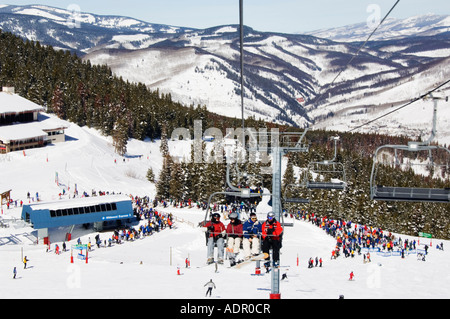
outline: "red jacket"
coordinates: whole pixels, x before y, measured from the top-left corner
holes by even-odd
[[[243,225],[241,221],[238,221],[238,224],[234,224],[230,222],[227,227],[226,232],[229,237],[236,238],[238,237],[241,238],[243,237]]]
[[[272,238],[274,240],[280,240],[280,237],[283,231],[283,229],[281,225],[278,221],[275,220],[273,223],[270,223],[266,221],[262,226],[262,235],[263,241],[268,235],[268,231],[269,229],[273,229]]]
[[[207,237],[216,237],[226,230],[224,224],[221,222],[212,222],[210,221],[204,226],[207,227],[209,232],[209,236]],[[215,229],[211,231],[209,229],[211,226]]]

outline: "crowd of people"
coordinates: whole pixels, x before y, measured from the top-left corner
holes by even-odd
[[[113,230],[112,235],[107,238],[101,238],[100,233],[95,236],[94,244],[99,248],[104,247],[110,247],[114,244],[122,244],[125,242],[131,242],[157,233],[167,228],[171,230],[174,223],[174,217],[172,213],[163,213],[157,210],[154,204],[158,204],[150,200],[148,196],[143,197],[133,196],[129,195],[132,201],[134,215],[139,222],[138,225],[124,225]],[[63,251],[67,251],[67,247],[66,242],[62,242],[62,251],[57,243],[55,247],[54,253],[59,254]],[[92,244],[90,236],[86,245],[89,252],[92,248]],[[81,238],[77,238],[77,245],[83,245]],[[47,252],[52,251],[50,243],[47,244]],[[103,195],[100,196],[108,195],[106,193]]]
[[[406,252],[412,250],[416,250],[418,243],[416,240],[398,238],[390,232],[383,231],[381,228],[364,225],[341,219],[333,219],[326,216],[322,217],[304,210],[300,210],[294,214],[294,218],[309,222],[324,230],[326,233],[336,239],[336,244],[331,253],[331,259],[335,259],[342,255],[346,258],[349,257],[355,257],[355,254],[361,255],[364,250],[363,258],[365,262],[370,262],[370,251],[383,252],[389,252],[398,251],[403,258]],[[425,253],[428,249],[428,245],[424,245]]]
[[[203,225],[206,233],[207,247],[207,263],[214,263],[214,248],[218,248],[217,263],[223,263],[225,251],[229,259],[236,261],[238,254],[242,251],[243,260],[247,260],[264,252],[268,262],[270,249],[273,253],[273,259],[275,266],[279,261],[279,254],[282,244],[283,227],[274,217],[272,212],[268,213],[266,221],[259,221],[256,217],[256,208],[260,200],[258,197],[243,201],[235,197],[230,197],[226,203],[213,203],[211,207],[211,220]],[[398,238],[390,232],[383,231],[381,228],[358,224],[342,219],[333,219],[326,216],[322,217],[304,210],[300,210],[293,214],[294,218],[312,223],[337,240],[336,244],[331,253],[331,260],[343,256],[347,258],[363,254],[364,262],[370,262],[370,251],[400,252],[402,257],[409,250],[416,250],[419,243],[415,240]],[[140,222],[137,227],[129,226],[115,229],[110,237],[102,242],[97,237],[95,242],[100,248],[101,244],[106,247],[149,236],[166,228],[172,228],[174,216],[170,213],[161,213],[158,209],[159,205],[165,208],[169,206],[178,208],[193,207],[206,210],[207,202],[200,202],[151,199],[147,196],[142,197],[130,195],[133,205],[134,214]],[[322,257],[310,258],[308,262],[308,268],[322,267]],[[230,220],[226,227],[220,220],[221,214]],[[239,218],[244,212],[249,218],[244,221]],[[99,192],[98,196],[107,195],[111,192]],[[425,255],[429,246],[425,244]],[[96,197],[97,193],[93,191],[91,195]],[[253,192],[262,192],[262,190],[253,190]],[[436,246],[443,250],[443,246]]]
[[[216,202],[212,203],[210,209],[214,212],[219,212],[227,216],[227,215],[235,212],[240,215],[244,213],[248,215],[248,214],[256,212],[256,208],[261,200],[262,197],[257,196],[247,199],[243,199],[236,196],[226,195],[225,201],[221,203]],[[153,206],[155,207],[161,205],[165,208],[171,206],[179,208],[195,208],[205,210],[207,209],[208,203],[205,201],[195,201],[195,202],[190,199],[179,200],[169,199],[153,199]],[[250,188],[250,194],[262,194],[263,192],[262,188],[256,187],[258,188]],[[227,191],[231,191],[229,188]]]

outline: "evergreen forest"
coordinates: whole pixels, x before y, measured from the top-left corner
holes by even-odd
[[[206,202],[211,193],[226,190],[226,163],[207,162],[193,163],[194,150],[191,151],[191,161],[179,162],[171,158],[164,146],[174,128],[187,128],[193,134],[194,121],[201,120],[203,129],[214,127],[223,131],[227,128],[241,127],[241,119],[224,117],[208,112],[206,106],[184,105],[173,101],[170,95],[151,90],[141,83],[131,83],[115,75],[107,65],[93,65],[68,51],[57,50],[39,43],[22,39],[12,34],[0,31],[0,86],[15,86],[16,93],[46,108],[48,112],[80,126],[86,126],[97,129],[103,134],[112,137],[115,150],[119,155],[125,155],[127,142],[131,138],[142,140],[146,138],[162,139],[161,150],[165,159],[160,175],[156,177],[150,169],[147,178],[156,182],[158,197],[177,201],[188,200],[195,202]],[[375,134],[348,133],[310,130],[306,137],[311,149],[306,153],[291,153],[287,154],[288,164],[283,177],[282,196],[310,198],[310,204],[284,204],[287,213],[303,209],[322,217],[341,218],[395,232],[417,236],[419,232],[431,233],[434,238],[450,239],[450,204],[385,202],[371,200],[369,183],[375,148],[385,144],[407,144],[408,140],[404,137],[394,137]],[[301,187],[301,181],[294,172],[306,167],[310,161],[319,161],[333,157],[334,145],[329,138],[334,135],[341,136],[336,160],[344,165],[348,187],[343,191],[307,191]],[[416,175],[412,169],[400,170],[387,165],[379,181],[385,183],[437,188],[448,187],[450,173],[448,167],[440,173],[443,178],[432,178]],[[249,118],[245,123],[246,127],[270,129],[276,127],[282,132],[296,129]],[[249,179],[244,182],[234,179],[233,183],[254,187],[263,186],[271,191],[271,175],[263,175],[263,179]],[[241,165],[240,169],[250,174],[259,174],[260,164]]]

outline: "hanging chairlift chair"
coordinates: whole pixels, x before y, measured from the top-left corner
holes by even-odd
[[[297,197],[293,198],[288,198],[285,193],[283,200],[284,203],[304,204],[308,204],[310,203],[310,199],[308,198],[301,198]],[[302,186],[303,185],[290,184],[286,186],[287,188],[294,187]]]
[[[394,150],[395,162],[396,167],[400,165],[398,158],[398,150],[407,153],[412,153],[417,155],[420,152],[427,152],[430,163],[425,165],[443,168],[448,172],[449,166],[448,167],[449,159],[446,160],[446,164],[438,165],[435,164],[432,157],[432,151],[440,151],[446,153],[448,158],[450,158],[450,150],[444,147],[435,145],[430,145],[436,134],[437,106],[437,101],[444,98],[435,97],[430,95],[434,102],[433,123],[432,133],[429,139],[425,142],[409,142],[408,145],[384,145],[379,147],[376,151],[373,158],[373,163],[370,181],[370,195],[372,200],[389,201],[424,202],[450,203],[450,188],[431,188],[409,187],[387,186],[377,185],[378,168],[380,167],[379,154],[386,151],[387,149]],[[407,163],[412,166],[417,164]]]
[[[417,142],[410,142],[408,146],[402,145],[385,145],[378,148],[375,153],[370,182],[371,199],[385,201],[398,201],[421,202],[427,202],[450,203],[450,188],[431,188],[409,187],[387,186],[377,185],[376,179],[378,174],[378,169],[380,165],[379,154],[387,149],[394,150],[397,157],[397,151],[401,150],[405,152],[417,153],[420,152],[428,152],[429,155],[434,150],[441,150],[447,152],[450,156],[450,151],[443,147],[431,145],[422,145]],[[448,168],[448,164],[441,166]],[[396,166],[399,166],[396,158]],[[439,167],[439,165],[434,166]]]
[[[339,139],[339,137],[331,137],[334,141],[335,146],[334,157],[332,160],[327,160],[319,162],[313,162],[309,163],[308,168],[308,173],[305,177],[305,184],[307,189],[314,190],[345,190],[347,185],[346,180],[346,176],[344,166],[342,163],[336,162],[337,152],[337,142]],[[308,177],[313,174],[322,175],[324,174],[329,175],[335,176],[327,181],[319,181],[309,180]]]

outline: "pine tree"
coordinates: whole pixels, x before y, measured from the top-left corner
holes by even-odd
[[[157,183],[156,187],[157,191],[157,196],[163,199],[167,199],[170,198],[170,183],[172,164],[173,162],[171,157],[170,156],[166,156],[165,158],[164,156],[163,166],[160,173]]]
[[[293,163],[291,159],[291,157],[289,157],[286,169],[283,176],[282,189],[285,197],[290,197],[293,195],[292,190],[289,189],[292,188],[288,186],[293,185],[294,185],[296,181],[295,178],[294,174]]]
[[[152,168],[150,167],[147,171],[146,177],[148,181],[154,183],[155,181],[155,175]]]
[[[123,120],[119,119],[116,123],[114,128],[112,137],[113,141],[113,145],[116,153],[122,156],[126,154],[127,150],[128,136],[126,129],[126,125]]]
[[[204,199],[206,200],[212,193],[224,191],[225,179],[226,170],[225,169],[225,165],[222,163],[218,163],[212,159],[216,158],[215,157],[214,149],[212,149],[209,155],[209,159],[204,165],[203,163],[205,173],[204,175],[205,177],[203,182],[204,184]]]
[[[160,151],[164,157],[169,155],[168,141],[167,136],[167,123],[165,120],[162,126],[161,139]]]
[[[172,165],[170,172],[169,190],[170,198],[178,201],[183,199],[183,172],[181,168],[181,164],[177,162],[173,162]]]
[[[53,93],[53,94],[50,106],[52,111],[61,119],[65,119],[66,117],[65,105],[64,98],[64,93],[60,86],[57,86]]]

